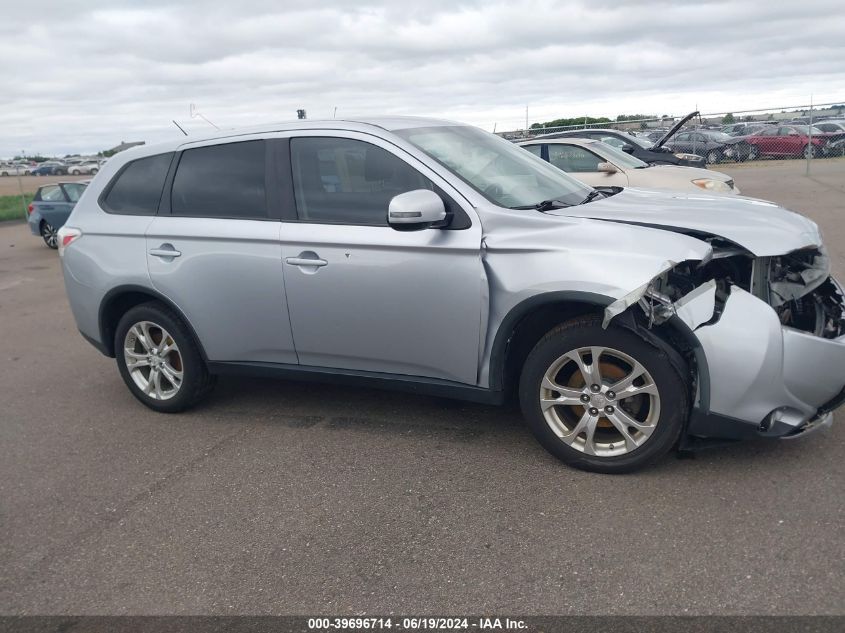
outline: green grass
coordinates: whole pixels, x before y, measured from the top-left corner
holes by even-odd
[[[0,221],[12,220],[17,219],[24,220],[26,216],[20,195],[9,195],[5,196],[0,196]],[[24,196],[27,206],[33,200],[33,194],[25,194]]]

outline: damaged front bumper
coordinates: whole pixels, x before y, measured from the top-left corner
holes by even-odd
[[[638,303],[650,328],[672,319],[680,320],[692,336],[697,379],[695,403],[690,415],[688,435],[703,438],[739,439],[757,436],[796,437],[831,424],[833,410],[845,403],[845,291],[829,274],[828,261],[821,251],[814,257],[804,257],[807,263],[800,276],[791,267],[786,275],[780,259],[767,260],[748,269],[745,289],[722,277],[696,281],[696,287],[679,292],[678,270],[686,271],[680,276],[688,281],[694,266],[677,267],[606,308],[605,327],[614,316]],[[794,265],[794,253],[784,257]],[[757,288],[752,295],[757,272]],[[733,277],[743,276],[735,271]]]
[[[691,418],[689,430],[690,435],[714,437],[744,437],[755,435],[784,437],[796,435],[830,421],[830,413],[845,400],[845,335],[835,338],[824,338],[783,325],[771,306],[740,288],[732,287],[718,322],[696,326],[679,310],[678,315],[692,328],[706,360],[709,378],[708,402],[699,401],[699,408]],[[687,306],[707,300],[705,294]],[[840,301],[843,295],[837,283]]]

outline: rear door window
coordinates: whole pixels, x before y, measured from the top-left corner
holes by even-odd
[[[64,184],[63,187],[69,201],[74,203],[78,201],[85,189],[87,185],[80,183],[70,183],[68,184]]]
[[[167,174],[173,156],[172,152],[139,159],[129,163],[119,173],[108,189],[102,203],[106,211],[110,213],[126,215],[155,215],[157,211]]]
[[[222,144],[185,150],[182,154],[174,177],[171,194],[171,214],[182,216],[246,219],[268,219],[265,179],[265,141],[257,140]]]

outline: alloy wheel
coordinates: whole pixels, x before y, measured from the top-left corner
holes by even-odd
[[[164,327],[149,321],[142,321],[135,324],[127,331],[124,342],[124,361],[132,379],[143,394],[154,400],[169,400],[178,394],[183,381],[183,365],[181,353],[172,335]]]
[[[56,249],[58,244],[57,231],[52,225],[46,222],[42,222],[40,229],[41,235],[46,245],[52,249]]]
[[[636,360],[624,353],[611,348],[594,346],[575,349],[556,359],[544,374],[539,395],[542,412],[546,422],[559,439],[574,449],[593,456],[609,457],[627,454],[642,446],[653,434],[660,416],[660,395],[656,384],[650,373]]]

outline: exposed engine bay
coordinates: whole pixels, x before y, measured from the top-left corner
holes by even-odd
[[[764,301],[774,309],[783,325],[827,339],[835,339],[845,334],[845,297],[830,276],[830,261],[823,248],[805,248],[784,255],[772,257],[756,257],[746,250],[720,238],[709,237],[704,239],[713,247],[712,256],[703,261],[686,261],[675,265],[653,280],[641,294],[638,302],[651,325],[659,325],[678,312],[679,308],[692,293],[712,288],[715,295],[712,313],[703,323],[696,323],[694,327],[717,322],[733,286],[739,287]]]

